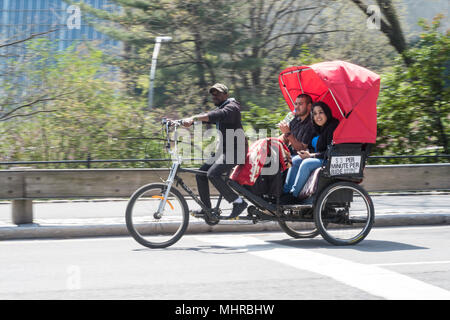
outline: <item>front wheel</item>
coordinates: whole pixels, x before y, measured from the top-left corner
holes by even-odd
[[[340,181],[329,186],[319,195],[314,210],[314,217],[315,223],[323,238],[334,245],[352,245],[360,242],[368,235],[374,223],[375,215],[373,203],[369,195],[361,186],[350,182]]]
[[[171,188],[163,211],[161,215],[157,214],[159,206],[164,197],[167,188],[166,184],[154,183],[139,188],[131,197],[127,205],[126,212],[126,225],[129,232],[136,241],[144,246],[151,248],[164,248],[172,245],[178,241],[187,229],[189,219],[188,208],[186,201],[181,193],[175,188]]]
[[[320,233],[316,226],[315,226],[314,222],[305,222],[283,221],[278,221],[279,225],[284,232],[290,236],[297,239],[306,238],[312,238],[316,237]]]

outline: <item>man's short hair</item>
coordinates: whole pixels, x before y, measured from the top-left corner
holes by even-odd
[[[311,96],[307,94],[303,93],[299,95],[298,95],[296,99],[301,98],[305,98],[307,103],[308,104],[309,104],[313,102]]]

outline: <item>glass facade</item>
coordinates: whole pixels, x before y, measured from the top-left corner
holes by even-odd
[[[57,41],[59,50],[65,49],[75,41],[85,40],[98,42],[101,47],[114,47],[119,45],[119,42],[108,37],[87,24],[87,15],[82,12],[78,7],[72,7],[62,0],[0,0],[0,43],[7,43],[26,38],[32,35],[45,32],[56,29],[56,31],[49,33],[45,35],[48,39]],[[97,9],[102,9],[111,11],[117,8],[108,0],[82,0],[86,3]],[[17,53],[18,47],[14,46],[13,50]]]

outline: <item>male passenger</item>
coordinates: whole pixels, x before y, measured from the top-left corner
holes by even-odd
[[[281,137],[285,143],[289,145],[292,156],[292,166],[288,171],[285,184],[283,189],[283,193],[288,193],[294,182],[300,165],[303,159],[296,152],[309,149],[311,145],[311,141],[313,137],[313,128],[310,114],[312,103],[312,98],[307,94],[300,94],[296,99],[294,103],[295,109],[294,108],[295,118],[288,124],[282,122],[279,125],[280,130],[283,134]]]

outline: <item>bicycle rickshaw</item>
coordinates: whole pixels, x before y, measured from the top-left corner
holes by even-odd
[[[247,215],[242,214],[238,220],[248,220],[254,223],[269,221],[277,221],[283,231],[295,238],[312,238],[320,234],[328,242],[335,245],[352,245],[360,242],[368,235],[373,225],[375,216],[373,203],[368,193],[360,186],[366,161],[376,138],[376,102],[379,92],[380,76],[362,67],[342,61],[322,62],[309,66],[298,66],[285,69],[279,75],[279,84],[283,95],[291,111],[295,109],[293,102],[300,93],[307,93],[316,101],[323,101],[329,105],[333,114],[340,122],[334,133],[332,146],[328,148],[326,160],[323,166],[312,173],[301,193],[303,199],[293,204],[280,204],[280,195],[255,194],[250,187],[228,179],[229,186],[248,201]],[[171,120],[163,119],[164,131],[167,138],[167,147],[173,160],[168,179],[163,183],[152,183],[141,187],[131,196],[126,209],[126,224],[130,233],[137,242],[149,248],[162,248],[170,246],[179,240],[186,231],[189,221],[189,210],[187,201],[177,187],[181,187],[207,214],[200,216],[208,225],[215,225],[225,218],[222,214],[220,194],[214,208],[208,209],[184,182],[177,173],[207,174],[202,171],[181,167],[182,159],[177,153],[177,128],[182,124],[180,120]],[[172,129],[174,133],[174,144],[171,149],[169,134]],[[283,186],[278,184],[279,190]]]

